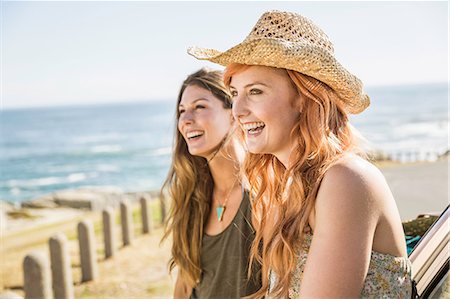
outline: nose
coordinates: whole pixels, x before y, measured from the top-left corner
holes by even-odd
[[[178,123],[180,127],[184,125],[191,124],[195,121],[194,120],[193,113],[189,110],[187,110],[180,114],[179,118]]]
[[[245,96],[238,95],[233,98],[232,108],[232,112],[235,119],[238,120],[239,120],[240,117],[246,116],[249,112],[247,105],[247,101]]]

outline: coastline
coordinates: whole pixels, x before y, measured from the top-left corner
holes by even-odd
[[[152,190],[144,192],[123,192],[120,188],[112,186],[102,187],[83,187],[75,189],[61,190],[27,201],[20,203],[20,207],[16,204],[0,200],[0,210],[1,216],[0,231],[3,235],[22,230],[32,226],[47,224],[78,217],[80,215],[89,211],[100,211],[106,207],[117,208],[121,200],[136,202],[140,197],[155,198],[159,196],[159,190]],[[423,213],[442,211],[448,204],[449,168],[448,155],[432,162],[417,162],[403,163],[386,160],[373,162],[382,172],[392,192],[401,216],[402,221],[410,220]]]
[[[98,224],[96,229],[100,230],[101,204],[106,202],[116,207],[118,198],[127,198],[136,208],[138,199],[142,196],[152,197],[155,206],[157,200],[156,191],[129,193],[121,193],[112,188],[109,193],[104,190],[89,190],[81,188],[80,190],[70,190],[66,195],[77,199],[98,200],[97,204],[90,205],[92,209],[85,208],[78,209],[55,205],[55,200],[58,196],[40,198],[31,202],[24,204],[24,208],[19,210],[10,205],[2,205],[1,211],[9,217],[1,216],[2,222],[7,218],[6,225],[1,233],[1,272],[0,297],[7,292],[12,291],[22,295],[22,261],[25,255],[32,250],[42,250],[48,253],[47,242],[48,238],[57,232],[63,232],[69,236],[76,294],[76,298],[87,298],[108,295],[126,296],[133,293],[136,297],[149,296],[166,297],[170,296],[174,280],[168,273],[167,267],[170,251],[168,241],[158,246],[163,231],[159,224],[151,235],[141,235],[130,248],[124,248],[112,261],[100,259],[100,271],[105,274],[97,281],[85,284],[79,284],[79,261],[75,230],[77,222],[83,219],[90,219]],[[403,222],[413,219],[420,214],[429,212],[440,213],[448,204],[449,169],[447,157],[434,162],[401,163],[389,161],[374,162],[385,176],[392,191]],[[97,235],[97,252],[102,253],[102,237]],[[139,224],[135,227],[136,235],[139,235]],[[18,217],[18,212],[22,212],[25,218]],[[112,199],[108,202],[103,199]]]
[[[121,201],[125,200],[133,204],[137,202],[141,197],[145,197],[151,200],[159,197],[159,190],[154,190],[143,192],[124,192],[118,187],[105,186],[103,187],[85,187],[74,189],[60,190],[26,201],[21,202],[19,206],[6,201],[0,200],[0,208],[1,218],[0,232],[4,236],[25,230],[32,227],[52,224],[77,218],[84,214],[92,212],[100,212],[105,208],[110,207],[114,209],[119,207]]]

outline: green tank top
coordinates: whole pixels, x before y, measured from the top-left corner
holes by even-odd
[[[247,280],[247,276],[250,248],[255,235],[251,222],[251,207],[248,194],[249,193],[245,192],[239,208],[233,220],[227,228],[219,234],[214,236],[204,235],[202,243],[201,254],[202,277],[200,283],[194,288],[191,298],[240,298],[254,293],[261,287],[261,273],[259,264],[255,263],[252,268],[252,276]]]

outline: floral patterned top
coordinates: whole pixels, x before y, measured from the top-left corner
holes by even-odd
[[[372,251],[371,258],[368,271],[360,298],[411,298],[412,288],[411,267],[411,263],[407,257],[398,257],[387,254],[384,254]],[[306,234],[298,261],[296,268],[293,274],[291,284],[289,290],[289,298],[298,298],[300,293],[300,287],[304,269],[312,239],[312,234]],[[270,291],[273,287],[277,279],[275,274],[271,271],[269,277],[270,282],[269,291],[269,299],[270,297]]]

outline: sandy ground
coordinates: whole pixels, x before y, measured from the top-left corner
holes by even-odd
[[[63,232],[68,236],[76,298],[171,298],[173,281],[167,270],[167,264],[170,254],[170,241],[159,245],[162,232],[161,226],[154,230],[151,235],[141,235],[139,220],[135,218],[135,238],[132,246],[119,249],[114,259],[104,260],[100,221],[100,213],[66,213],[60,210],[55,213],[59,217],[52,217],[50,212],[41,222],[35,220],[31,225],[21,220],[22,230],[15,222],[13,231],[1,235],[0,258],[0,295],[7,290],[23,295],[22,287],[23,283],[22,262],[26,254],[33,250],[38,250],[48,254],[48,238],[58,232]],[[414,218],[421,213],[442,211],[448,204],[448,191],[449,181],[447,160],[434,163],[398,164],[386,163],[379,166],[386,177],[396,200],[403,221]],[[76,223],[81,219],[90,219],[96,224],[99,277],[96,281],[80,284],[80,269],[78,251],[78,244],[76,240]],[[121,239],[120,229],[117,224],[116,231],[116,239],[119,244]]]
[[[442,212],[449,203],[449,165],[448,160],[442,160],[432,163],[394,164],[380,165],[380,168],[386,179],[390,187],[396,201],[402,220],[404,221],[416,218],[418,214],[429,212]]]
[[[135,239],[132,245],[121,249],[115,258],[100,262],[99,273],[99,278],[95,282],[84,284],[78,284],[75,289],[75,298],[169,298],[172,293],[172,287],[174,280],[170,277],[167,269],[168,253],[170,253],[170,242],[165,242],[160,247],[159,243],[162,230],[160,229],[149,235],[141,236]]]
[[[0,250],[1,262],[0,298],[8,298],[7,296],[3,297],[7,291],[23,296],[23,280],[22,261],[27,254],[32,251],[39,251],[49,256],[48,241],[49,237],[59,232],[63,232],[69,239],[68,247],[70,256],[74,286],[75,298],[171,298],[173,281],[167,270],[167,264],[170,252],[170,240],[160,244],[163,231],[156,216],[153,224],[154,228],[150,234],[143,234],[139,216],[136,209],[134,220],[134,238],[131,246],[123,247],[122,243],[120,226],[116,222],[115,231],[117,248],[116,255],[106,261],[104,257],[103,240],[101,233],[101,217],[100,213],[86,212],[80,217],[73,215],[63,221],[51,222],[47,220],[43,224],[28,228],[22,231],[15,231],[2,236]],[[76,237],[76,226],[80,219],[93,221],[96,234],[96,248],[99,276],[95,281],[87,283],[81,283],[81,273],[78,244]]]

